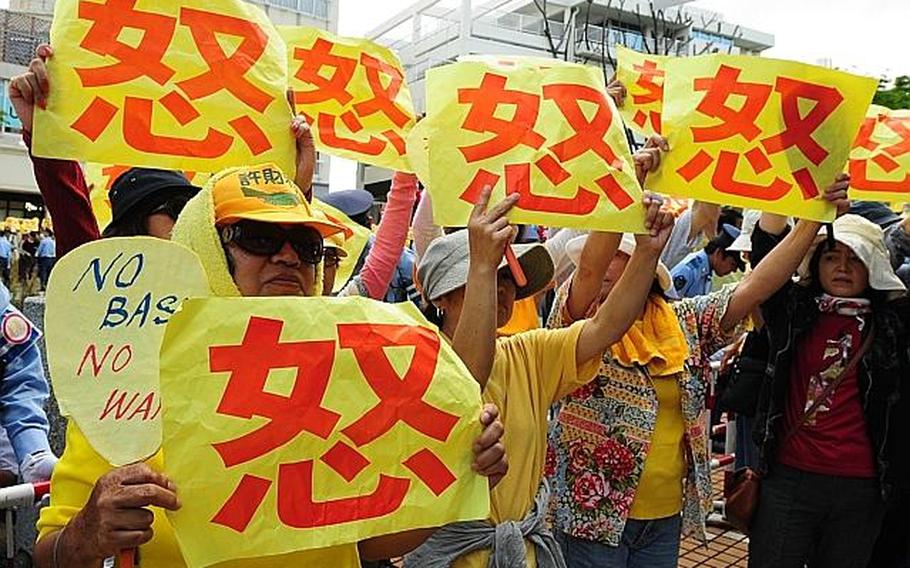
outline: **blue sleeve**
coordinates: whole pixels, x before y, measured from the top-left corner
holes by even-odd
[[[5,429],[20,463],[29,455],[41,450],[50,450],[47,434],[50,429],[44,407],[49,395],[49,389],[37,341],[41,333],[14,308],[9,307],[4,314],[4,324],[0,339],[3,343],[0,349],[3,353],[3,376],[0,385],[0,407],[2,411],[0,421]],[[26,331],[27,335],[14,337],[11,341],[5,324],[10,317],[19,318],[30,326]]]
[[[695,274],[691,265],[687,264],[680,264],[672,271],[671,275],[674,287],[681,298],[690,297],[694,295],[692,289],[695,284]]]

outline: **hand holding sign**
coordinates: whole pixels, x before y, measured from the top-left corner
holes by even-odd
[[[208,282],[198,258],[191,251],[177,244],[146,237],[95,241],[70,252],[57,263],[48,287],[46,333],[51,373],[55,393],[62,412],[74,419],[96,451],[115,467],[147,459],[158,450],[161,441],[160,400],[158,393],[158,353],[166,324],[186,296],[207,296]]]

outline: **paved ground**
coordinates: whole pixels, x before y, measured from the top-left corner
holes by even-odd
[[[735,531],[726,531],[720,528],[709,527],[709,541],[707,549],[698,541],[694,539],[687,539],[682,543],[679,564],[680,568],[708,567],[713,568],[746,568],[748,561],[748,539],[740,533]],[[715,499],[719,499],[722,495],[723,479],[723,471],[715,471],[713,477],[715,492]]]

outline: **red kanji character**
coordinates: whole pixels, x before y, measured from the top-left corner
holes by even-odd
[[[258,415],[270,421],[258,429],[237,439],[214,444],[225,465],[230,467],[253,460],[289,442],[305,431],[327,440],[341,416],[321,406],[330,379],[335,350],[335,341],[279,342],[283,321],[251,317],[241,345],[210,347],[210,371],[215,372],[231,372],[230,377],[217,411],[221,414],[248,419]],[[287,397],[264,391],[270,369],[276,368],[296,368],[296,376],[293,389]]]
[[[345,428],[342,432],[358,446],[363,446],[381,437],[399,422],[404,422],[415,430],[438,441],[445,441],[458,421],[458,417],[437,409],[422,400],[430,385],[435,372],[439,348],[439,337],[426,328],[388,324],[339,324],[338,329],[339,344],[343,348],[352,349],[363,374],[374,393],[379,397],[380,402],[355,422]],[[410,365],[403,377],[399,377],[387,356],[385,348],[413,345],[414,351]]]
[[[820,165],[827,157],[829,153],[812,138],[812,134],[837,108],[844,99],[836,88],[778,76],[774,89],[781,94],[781,107],[785,130],[778,134],[762,140],[762,144],[771,155],[795,146],[816,166]],[[804,114],[800,109],[800,100],[810,100],[816,103],[809,112]]]
[[[409,123],[412,119],[395,101],[402,87],[404,77],[398,68],[364,53],[360,57],[360,63],[364,66],[369,87],[373,94],[373,98],[353,105],[355,112],[361,117],[366,117],[378,112],[385,114],[398,128],[402,128]],[[383,75],[388,81],[388,87],[383,87]]]
[[[538,150],[546,139],[534,130],[538,115],[540,99],[537,95],[516,90],[506,90],[507,77],[486,72],[480,87],[459,89],[458,94],[459,103],[472,105],[462,127],[466,130],[479,133],[494,133],[494,137],[481,143],[458,148],[469,163],[478,161],[502,154],[521,144]],[[500,105],[512,105],[515,109],[511,120],[500,119],[495,115]]]
[[[384,151],[387,145],[386,141],[372,135],[365,141],[358,140],[342,136],[337,132],[338,117],[328,113],[320,112],[317,118],[317,133],[324,143],[332,147],[345,149],[364,154],[378,156]],[[353,111],[346,111],[339,118],[352,133],[360,132],[363,128],[362,124]],[[399,154],[404,154],[403,150]]]
[[[603,92],[587,86],[575,84],[551,84],[543,87],[543,97],[555,103],[574,132],[572,136],[550,147],[550,151],[563,163],[567,162],[591,150],[609,164],[615,164],[618,160],[616,154],[605,141],[613,119],[611,109]],[[592,118],[588,120],[580,104],[580,100],[596,104],[596,110]]]
[[[696,108],[699,113],[722,120],[720,124],[707,127],[690,127],[695,142],[709,142],[723,140],[739,134],[748,141],[752,141],[761,134],[761,130],[755,123],[766,104],[772,91],[771,86],[762,84],[741,82],[738,80],[741,70],[721,64],[715,77],[699,78],[694,79],[694,90],[707,92]],[[739,95],[746,98],[739,109],[729,106],[725,103],[731,95]]]
[[[645,93],[632,95],[633,103],[637,105],[648,105],[661,102],[663,98],[663,79],[666,73],[657,67],[657,63],[651,60],[647,60],[640,64],[634,64],[633,69],[638,75],[635,85],[643,89]],[[661,133],[661,116],[659,112],[651,110],[646,114],[639,110],[632,119],[642,128],[650,118],[653,131]],[[660,84],[654,79],[660,79]]]
[[[117,62],[103,67],[75,69],[84,87],[95,87],[119,84],[145,76],[162,85],[166,84],[176,72],[162,62],[175,32],[176,19],[165,15],[135,10],[136,0],[109,0],[105,3],[81,1],[79,5],[79,18],[94,21],[79,46],[101,56],[117,58]],[[142,38],[136,48],[119,40],[120,34],[127,28],[142,31]]]
[[[248,106],[262,113],[275,98],[247,80],[245,76],[261,57],[269,43],[269,38],[257,24],[240,18],[188,8],[180,8],[180,23],[189,27],[197,48],[209,66],[209,70],[198,76],[176,83],[192,100],[200,99],[225,89]],[[242,40],[229,57],[218,40],[219,36],[237,37]]]
[[[910,192],[910,174],[906,174],[903,179],[893,180],[871,179],[868,174],[868,161],[875,162],[885,173],[890,173],[901,166],[895,159],[910,152],[910,117],[893,117],[885,115],[866,118],[857,137],[854,147],[860,147],[877,152],[869,159],[850,159],[849,170],[851,177],[851,185],[861,190],[900,193]],[[899,136],[899,140],[891,145],[881,148],[879,143],[872,140],[873,134],[878,123],[882,123]]]
[[[337,55],[331,53],[333,44],[319,37],[311,48],[295,48],[293,57],[303,63],[294,76],[314,89],[307,91],[294,91],[294,101],[299,104],[316,104],[330,100],[334,100],[343,106],[351,102],[353,98],[347,91],[347,87],[354,75],[357,65],[357,60]],[[330,67],[332,71],[331,77],[326,79],[321,73],[323,67]]]

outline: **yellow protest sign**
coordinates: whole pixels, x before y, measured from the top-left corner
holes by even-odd
[[[89,162],[83,165],[83,170],[90,193],[90,199],[92,208],[99,228],[102,232],[112,219],[111,202],[108,194],[114,182],[124,173],[132,167],[125,165],[106,165]],[[191,183],[199,187],[203,186],[212,174],[186,171],[184,174]]]
[[[601,70],[588,66],[560,63],[546,69],[537,64],[502,64],[468,61],[431,69],[427,76],[428,111],[427,122],[430,185],[435,222],[449,226],[465,225],[477,198],[485,185],[494,187],[492,202],[497,202],[507,194],[518,193],[521,198],[509,216],[512,222],[630,232],[643,232],[644,211],[640,201],[641,192],[620,118],[605,88]]]
[[[665,74],[664,65],[669,57],[642,53],[617,45],[616,50],[616,78],[626,86],[627,94],[623,105],[619,110],[627,126],[646,137],[656,134],[661,134],[661,118],[663,107],[663,94]]]
[[[161,442],[160,399],[158,393],[158,356],[165,325],[186,296],[207,296],[209,287],[203,268],[193,252],[175,243],[147,237],[105,239],[86,244],[70,252],[58,261],[51,275],[46,298],[46,338],[49,364],[55,395],[62,412],[74,420],[97,452],[116,467],[147,458],[156,452]]]
[[[424,187],[430,186],[429,171],[429,132],[431,125],[427,120],[422,120],[417,122],[410,132],[406,141],[408,157],[413,170]]]
[[[38,156],[170,169],[214,172],[230,166],[275,162],[286,171],[294,171],[295,145],[290,129],[290,111],[286,97],[287,63],[284,45],[279,35],[261,10],[240,0],[139,0],[127,2],[112,0],[58,0],[50,38],[56,53],[47,65],[53,87],[46,110],[36,109],[33,152]]]
[[[890,202],[907,200],[910,196],[910,110],[893,110],[877,105],[871,105],[850,153],[849,172],[851,176],[850,187],[850,195],[853,199]]]
[[[471,471],[473,441],[479,433],[480,390],[454,351],[413,305],[381,303],[361,298],[211,298],[186,301],[168,326],[161,352],[161,384],[164,403],[164,450],[166,470],[184,495],[203,495],[207,498],[184,500],[182,509],[169,515],[188,565],[203,567],[242,557],[262,557],[361,541],[366,538],[463,520],[486,518],[489,512],[489,490],[486,480]]]
[[[713,203],[739,206],[820,221],[831,221],[835,214],[834,208],[823,199],[824,190],[844,168],[851,146],[877,86],[877,80],[799,63],[746,56],[715,55],[667,60],[662,127],[671,147],[656,175],[649,177],[649,187],[654,190]]]
[[[319,200],[314,198],[312,205],[315,210],[320,212],[332,222],[344,227],[342,233],[334,236],[342,239],[341,246],[344,254],[340,259],[335,275],[335,279],[332,292],[337,293],[347,284],[354,274],[354,270],[371,236],[370,230],[352,221],[349,217],[339,210]]]
[[[412,171],[406,155],[406,138],[416,119],[410,93],[401,64],[395,54],[387,48],[365,39],[340,37],[324,30],[308,27],[280,27],[280,31],[287,45],[287,55],[291,68],[289,74],[297,111],[305,115],[312,127],[317,148],[331,154],[400,171]]]

